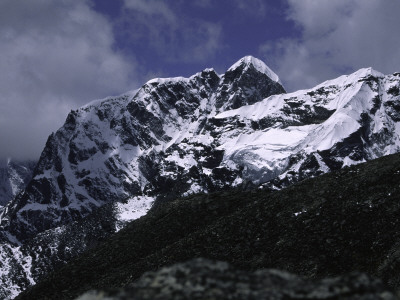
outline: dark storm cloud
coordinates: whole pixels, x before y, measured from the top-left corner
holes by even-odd
[[[113,50],[113,36],[111,27],[107,20],[93,11],[87,1],[54,1],[50,0],[24,1],[5,0],[0,2],[0,139],[0,158],[13,157],[18,159],[37,158],[48,135],[62,124],[69,110],[78,107],[95,98],[117,93],[136,87],[133,82],[129,82],[132,61],[128,62],[125,58]]]
[[[292,90],[311,87],[325,80],[366,67],[372,67],[386,74],[400,70],[400,39],[396,31],[400,26],[400,19],[398,15],[400,8],[400,1],[360,0],[340,0],[336,1],[324,0],[306,0],[302,1],[288,0],[289,7],[288,18],[299,26],[302,36],[295,39],[283,39],[278,42],[267,42],[260,47],[260,52],[268,59],[274,58],[274,66],[288,89]]]

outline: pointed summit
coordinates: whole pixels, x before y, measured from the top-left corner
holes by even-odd
[[[243,70],[252,67],[259,72],[265,74],[272,80],[276,82],[280,82],[278,75],[271,70],[263,61],[259,59],[249,55],[242,58],[230,67],[227,72],[233,71],[239,68],[243,68]]]
[[[252,56],[245,56],[230,67],[221,78],[220,86],[217,92],[216,101],[216,107],[219,112],[240,107],[244,105],[253,104],[272,95],[285,93],[285,90],[279,80],[279,77],[262,61]]]

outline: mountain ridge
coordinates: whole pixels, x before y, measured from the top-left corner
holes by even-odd
[[[31,280],[41,280],[47,272],[55,269],[125,226],[130,221],[146,214],[151,207],[156,208],[177,198],[198,193],[211,193],[236,187],[247,189],[261,184],[265,190],[281,189],[303,180],[399,151],[400,98],[399,94],[400,74],[384,75],[369,68],[322,83],[314,88],[287,94],[266,65],[251,57],[244,57],[221,75],[208,68],[188,78],[179,77],[149,80],[139,89],[114,97],[94,101],[69,114],[64,125],[49,137],[32,179],[24,190],[0,212],[0,255],[6,262],[0,277],[3,287],[18,282],[13,293],[26,288]],[[51,251],[47,252],[39,245],[53,241]],[[82,239],[82,244],[77,244],[73,238]],[[99,233],[94,232],[89,228],[99,228]],[[6,289],[0,292],[9,293]]]
[[[180,143],[187,131],[195,135],[203,126],[209,116],[233,106],[239,106],[245,103],[257,101],[275,91],[283,92],[282,87],[254,68],[243,68],[239,65],[220,77],[211,69],[196,74],[186,79],[180,78],[157,79],[148,81],[142,88],[135,92],[93,103],[69,114],[63,127],[49,138],[38,164],[36,173],[24,193],[4,210],[0,223],[3,228],[9,228],[19,240],[50,228],[70,222],[76,217],[87,215],[97,207],[111,201],[121,201],[132,196],[142,197],[147,195],[146,189],[163,189],[163,187],[146,187],[154,172],[159,172],[151,165],[150,157],[159,157],[158,153],[171,145]],[[244,84],[257,85],[263,83],[263,89],[243,90]],[[13,227],[10,222],[20,219]],[[34,219],[36,223],[29,223],[28,219]],[[59,224],[53,222],[61,217]],[[165,185],[157,182],[150,185]],[[174,168],[180,168],[179,163]],[[10,214],[14,217],[4,217]],[[254,75],[257,80],[253,82]],[[216,156],[220,155],[217,150]],[[246,97],[240,96],[244,93]]]

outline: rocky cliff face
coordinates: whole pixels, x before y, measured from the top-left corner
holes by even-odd
[[[20,192],[26,187],[28,183],[32,178],[33,172],[36,162],[32,161],[15,161],[8,159],[3,167],[0,167],[0,206],[4,206],[16,196]]]
[[[167,78],[150,80],[139,89],[119,96],[93,102],[69,114],[63,127],[49,137],[30,182],[0,213],[0,240],[8,247],[25,247],[30,239],[35,239],[40,234],[58,235],[58,230],[89,217],[101,207],[108,205],[107,213],[115,221],[111,226],[115,231],[124,226],[124,222],[137,218],[146,213],[153,203],[162,203],[178,197],[201,192],[211,192],[241,185],[261,184],[270,189],[279,189],[300,180],[400,151],[399,129],[400,119],[400,74],[384,75],[371,69],[362,69],[350,75],[327,81],[311,89],[286,94],[277,75],[258,59],[248,56],[238,61],[221,76],[211,69],[207,69],[188,78]],[[86,245],[79,246],[73,243],[73,253],[80,253]],[[5,256],[12,252],[4,250]]]
[[[213,190],[239,183],[240,171],[235,169],[219,168],[225,151],[218,148],[219,142],[210,135],[210,118],[227,109],[257,102],[273,94],[285,92],[275,76],[260,60],[246,56],[220,77],[210,68],[189,78],[154,79],[148,82],[139,90],[117,97],[95,102],[69,114],[63,127],[49,137],[38,164],[34,177],[25,190],[5,210],[0,218],[3,232],[7,231],[19,240],[23,240],[45,230],[66,224],[86,216],[98,207],[111,202],[120,202],[137,207],[141,214],[145,213],[154,199],[161,198],[169,199],[183,194]]]

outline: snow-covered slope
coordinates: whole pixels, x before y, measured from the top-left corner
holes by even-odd
[[[399,129],[400,123],[400,74],[384,75],[371,69],[362,69],[350,75],[327,81],[311,89],[285,94],[277,75],[258,59],[245,56],[220,76],[212,69],[207,69],[188,78],[167,78],[150,80],[139,89],[122,95],[92,102],[69,114],[63,127],[49,137],[32,179],[24,191],[6,206],[0,216],[0,239],[22,249],[34,259],[36,252],[27,246],[27,241],[49,233],[50,237],[69,224],[78,223],[97,212],[99,207],[107,206],[106,215],[115,218],[111,227],[117,230],[127,221],[145,214],[152,204],[197,192],[210,192],[239,185],[262,184],[270,188],[279,188],[302,179],[399,151],[400,147]],[[86,245],[73,243],[67,237],[65,244],[72,253],[80,253]],[[42,259],[35,265],[42,265],[45,270],[51,270],[52,263]]]
[[[33,170],[35,166],[36,162],[30,161],[15,161],[8,159],[4,166],[0,168],[0,206],[4,206],[10,201],[21,191],[25,188],[27,184],[32,178]]]
[[[225,152],[222,164],[235,164],[244,167],[242,177],[260,183],[275,179],[272,183],[279,186],[308,177],[320,174],[352,164],[358,163],[400,151],[399,85],[400,79],[399,74],[385,76],[367,67],[350,75],[327,81],[309,90],[303,90],[288,94],[272,96],[255,104],[224,112],[214,117],[221,125],[217,131],[221,142],[219,148]],[[235,123],[243,124],[240,130],[230,130],[230,124]]]

